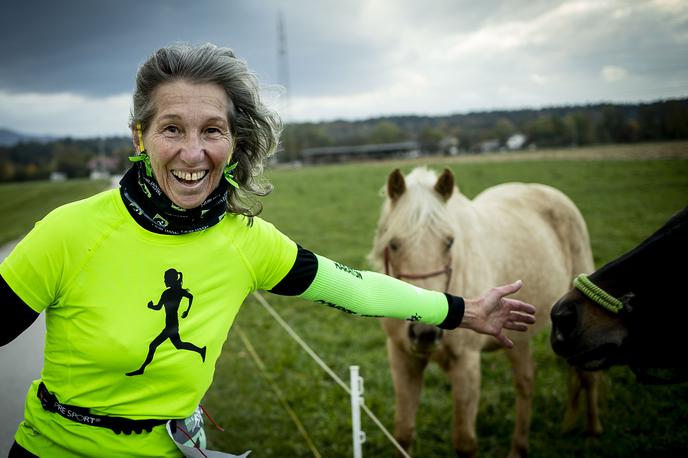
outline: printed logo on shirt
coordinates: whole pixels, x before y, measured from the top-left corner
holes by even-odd
[[[188,298],[188,304],[187,308],[181,315],[182,319],[186,318],[190,311],[193,300],[193,296],[188,289],[182,288],[183,274],[175,269],[171,268],[164,272],[164,281],[166,288],[162,293],[156,305],[151,301],[148,302],[147,307],[153,310],[161,310],[164,306],[165,316],[165,327],[157,337],[149,344],[148,353],[143,363],[137,370],[126,373],[127,376],[135,376],[142,375],[145,369],[153,360],[157,347],[168,339],[179,350],[185,350],[197,352],[201,357],[204,363],[206,354],[206,345],[201,348],[191,343],[182,341],[179,332],[179,328],[178,311],[183,298]]]

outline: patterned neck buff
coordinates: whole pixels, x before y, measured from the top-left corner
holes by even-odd
[[[227,190],[228,184],[225,180],[221,180],[219,185],[200,206],[192,209],[184,209],[175,205],[163,192],[153,177],[147,176],[144,162],[140,161],[135,163],[126,173],[120,181],[120,193],[127,209],[137,223],[144,228],[152,232],[163,234],[176,235],[189,233],[206,229],[220,222],[225,216],[227,209]]]

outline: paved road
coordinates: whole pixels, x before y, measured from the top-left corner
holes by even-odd
[[[24,400],[31,381],[40,377],[43,361],[43,354],[45,327],[44,315],[42,313],[34,324],[15,340],[0,349],[0,411],[2,415],[0,422],[0,457],[6,457],[11,446],[17,426],[23,417]],[[0,247],[0,261],[6,257],[17,242],[16,241]]]

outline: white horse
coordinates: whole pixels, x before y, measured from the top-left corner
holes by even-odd
[[[505,352],[512,366],[516,391],[516,420],[509,457],[527,455],[534,381],[534,364],[529,341],[537,331],[548,327],[551,304],[570,288],[572,279],[579,273],[593,271],[593,262],[587,229],[581,214],[569,198],[554,188],[539,184],[508,183],[489,188],[471,201],[458,191],[451,170],[445,169],[441,176],[425,168],[416,168],[405,178],[398,169],[391,173],[386,186],[387,193],[369,261],[378,270],[425,288],[448,292],[465,297],[477,297],[491,287],[523,279],[524,286],[515,297],[535,305],[537,323],[526,332],[507,332],[515,347]],[[451,380],[453,404],[453,446],[458,456],[474,456],[477,450],[475,425],[480,394],[480,352],[501,348],[495,338],[462,329],[442,332],[439,328],[395,319],[381,319],[387,335],[388,354],[395,388],[395,438],[409,452],[415,433],[415,419],[419,402],[424,368],[432,360],[440,364]],[[587,391],[588,429],[593,435],[601,432],[597,406],[597,376],[593,373],[578,372],[564,424],[571,426],[575,420],[577,401],[582,389]]]

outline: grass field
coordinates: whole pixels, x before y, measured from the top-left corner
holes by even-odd
[[[2,224],[0,224],[0,245],[16,239],[22,236],[32,228],[34,223],[54,208],[60,205],[89,196],[106,188],[109,183],[103,180],[87,180],[72,180],[61,182],[29,182],[4,184],[0,185],[0,212],[3,216]]]
[[[365,255],[369,252],[382,199],[378,193],[390,171],[397,166],[406,172],[419,163],[430,163],[433,168],[451,167],[462,192],[471,198],[490,185],[508,181],[541,182],[560,188],[577,203],[588,223],[596,262],[598,267],[636,245],[676,211],[688,204],[688,142],[522,155],[519,160],[503,155],[474,158],[445,158],[270,170],[268,174],[276,189],[265,201],[264,217],[306,248],[353,266],[366,268]],[[256,457],[313,456],[311,451],[271,388],[277,384],[323,457],[351,457],[350,409],[348,396],[291,339],[253,298],[249,298],[235,322],[248,338],[265,366],[261,371],[233,328],[218,363],[216,378],[203,404],[226,430],[225,434],[207,428],[212,446],[234,453],[253,448]],[[559,431],[566,401],[566,365],[551,353],[546,332],[535,338],[534,354],[538,365],[530,444],[532,457],[664,457],[685,456],[688,449],[688,383],[670,386],[646,386],[635,384],[633,375],[627,368],[613,368],[604,375],[601,405],[604,434],[595,440],[582,435],[583,418],[575,432],[563,436]],[[358,365],[365,380],[365,403],[391,429],[393,417],[393,390],[386,357],[383,331],[375,319],[355,318],[320,305],[264,294],[269,302],[341,378],[348,381],[348,365]],[[478,418],[479,456],[491,457],[507,455],[514,418],[513,393],[510,370],[503,353],[483,355],[481,402]],[[434,365],[428,369],[418,417],[415,457],[452,456],[450,388],[443,373]],[[27,210],[38,204],[27,199],[22,205],[14,205],[11,199],[24,199],[35,185],[0,185],[0,200],[13,227],[26,227]],[[365,416],[361,421],[368,438],[362,453],[367,457],[394,457],[393,447]],[[17,235],[7,235],[0,229],[0,240],[10,240]],[[685,359],[680,349],[666,349]],[[92,192],[81,187],[82,196]]]

